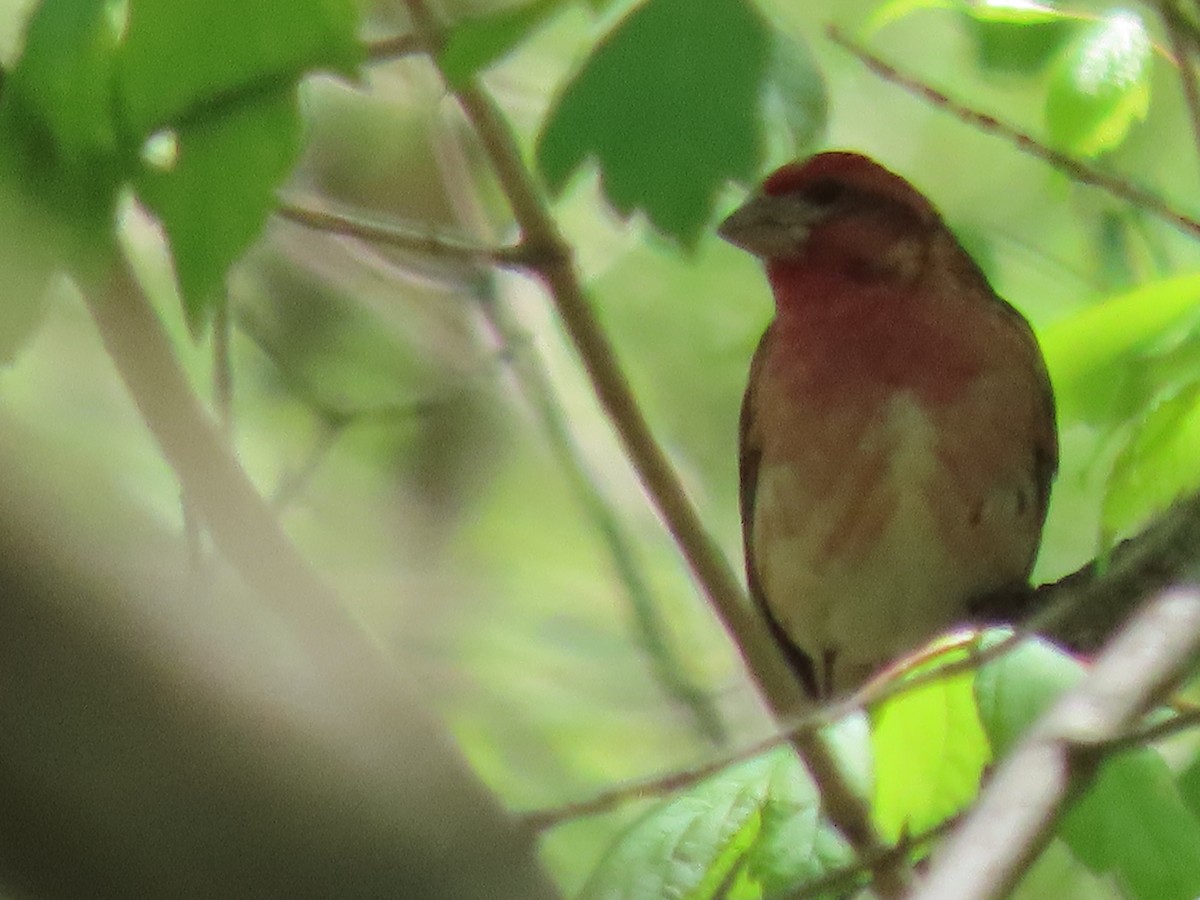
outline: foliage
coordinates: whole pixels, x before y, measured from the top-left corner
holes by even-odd
[[[630,584],[610,574],[597,534],[617,528],[629,537],[617,567],[640,567],[666,622],[660,652],[684,658],[678,680],[709,696],[742,677],[723,635],[700,607],[573,375],[554,325],[523,315],[565,410],[579,471],[549,467],[542,426],[498,373],[519,350],[480,341],[480,319],[523,289],[463,261],[354,258],[371,276],[324,250],[262,238],[282,184],[299,184],[438,229],[507,233],[508,217],[482,183],[474,144],[454,145],[457,122],[430,130],[420,75],[378,102],[363,40],[364,12],[350,0],[41,0],[33,5],[0,89],[0,265],[13,281],[0,309],[5,415],[42,423],[70,443],[82,396],[97,413],[89,444],[169,524],[178,519],[175,487],[142,437],[128,429],[81,332],[49,316],[52,276],[65,271],[86,291],[118,252],[130,252],[198,385],[208,372],[208,328],[228,293],[240,298],[236,355],[244,435],[239,450],[261,483],[318,470],[288,521],[295,537],[367,598],[356,612],[390,641],[413,620],[432,620],[430,641],[459,662],[474,691],[443,690],[435,697],[476,766],[513,805],[544,805],[648,770],[673,768],[717,752],[689,729],[680,694],[651,682],[621,604]],[[737,399],[767,301],[754,271],[707,240],[719,208],[771,164],[829,143],[860,146],[914,177],[974,244],[995,282],[1038,326],[1056,390],[1066,453],[1040,569],[1056,577],[1200,486],[1194,459],[1200,442],[1200,246],[1160,221],[1087,191],[935,109],[909,106],[823,44],[819,24],[833,16],[912,68],[1076,157],[1092,159],[1177,199],[1195,193],[1180,110],[1155,92],[1169,66],[1149,14],[1002,0],[802,4],[744,0],[651,0],[622,4],[531,0],[476,6],[454,19],[436,58],[451,86],[494,83],[587,272],[592,298],[642,401],[727,547],[736,550],[732,449]],[[566,883],[593,897],[780,897],[851,862],[792,755],[776,748],[656,802],[637,818],[570,825],[547,839],[547,857]],[[972,802],[985,773],[1080,672],[1078,662],[1036,643],[983,666],[893,698],[838,735],[880,832],[895,842],[934,828]],[[1148,746],[1115,756],[1057,827],[1054,852],[1071,878],[1105,879],[1130,898],[1194,897],[1200,890],[1200,764],[1185,746],[1181,774]],[[395,610],[392,585],[417,583],[429,602],[410,617]],[[133,204],[159,222],[169,246],[161,250],[133,212]],[[764,723],[742,713],[734,733],[759,735]],[[555,91],[546,109],[523,105],[551,82]],[[379,497],[405,497],[405,525]],[[578,479],[594,479],[600,501],[578,492]],[[745,685],[724,707],[751,705]]]

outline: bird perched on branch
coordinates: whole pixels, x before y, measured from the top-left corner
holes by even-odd
[[[759,192],[720,225],[719,235],[763,260],[776,312],[754,355],[741,415],[740,454],[741,509],[749,587],[808,693],[822,700],[854,690],[894,658],[969,617],[973,602],[1026,585],[1037,551],[1058,456],[1053,395],[1042,356],[1027,321],[991,290],[986,278],[925,197],[905,180],[858,153],[828,152],[784,166],[765,179]]]

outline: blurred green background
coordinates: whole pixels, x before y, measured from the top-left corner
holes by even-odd
[[[526,811],[581,799],[619,782],[691,765],[766,734],[769,728],[729,642],[694,587],[602,417],[539,284],[522,276],[369,247],[274,220],[229,277],[234,441],[243,462],[305,554],[336,584],[377,643],[400,660],[422,696],[443,716],[475,768],[510,808]],[[1062,406],[1063,459],[1036,576],[1047,581],[1075,569],[1198,479],[1189,466],[1195,447],[1168,440],[1196,415],[1196,308],[1190,284],[1176,314],[1151,326],[1137,317],[1160,309],[1168,279],[1194,272],[1200,259],[1197,240],[1066,175],[874,74],[824,35],[835,23],[914,76],[1025,131],[1095,157],[1095,163],[1194,210],[1200,164],[1156,17],[1144,14],[1152,47],[1141,70],[1109,106],[1112,134],[1090,147],[1068,126],[1053,87],[1071,76],[1071,49],[1112,7],[1083,2],[1046,34],[947,4],[762,0],[757,5],[778,32],[807,47],[821,80],[767,105],[761,171],[816,148],[849,148],[872,155],[926,192],[983,265],[995,287],[1043,332]],[[704,232],[690,247],[610,208],[592,164],[571,176],[554,206],[583,269],[592,301],[639,399],[708,525],[732,560],[740,559],[736,490],[736,420],[750,355],[770,314],[769,294],[755,261]],[[302,85],[305,151],[284,192],[501,243],[516,237],[480,147],[432,68],[418,58],[368,65],[358,82],[316,75]],[[65,471],[84,466],[101,494],[118,494],[172,535],[185,533],[178,488],[118,379],[73,286],[61,279],[48,292],[45,318],[11,365],[0,371],[0,412]],[[562,7],[484,75],[532,160],[539,131],[557,94],[629,4],[597,11],[582,3]],[[130,202],[123,211],[122,237],[200,395],[213,397],[213,340],[188,336],[161,233]],[[616,813],[563,825],[545,835],[544,858],[568,891],[580,885],[613,835],[640,810],[636,803]],[[1113,324],[1082,335],[1080,317],[1141,285],[1149,292]],[[11,66],[28,2],[0,1],[0,60]],[[541,371],[584,481],[563,466],[564,438],[547,425],[545,396],[530,395],[529,365]],[[387,36],[407,28],[396,2],[367,8],[368,33]],[[479,1],[442,4],[451,22],[523,5]],[[1133,335],[1101,362],[1087,355],[1097,336]],[[811,117],[811,144],[783,124],[797,110]],[[714,203],[718,213],[732,207],[747,187],[730,183]],[[640,596],[662,625],[650,638],[635,602]],[[1146,421],[1166,404],[1169,418],[1147,439]],[[1113,496],[1114,460],[1128,482]],[[613,537],[631,556],[614,565]],[[87,516],[90,498],[73,494]]]

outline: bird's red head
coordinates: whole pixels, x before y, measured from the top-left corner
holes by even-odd
[[[851,222],[852,229],[866,238],[879,239],[879,226],[901,225],[905,231],[918,230],[938,222],[938,215],[928,200],[904,179],[861,154],[833,150],[782,166],[765,179],[758,194],[728,217],[717,231],[724,239],[766,260],[798,259],[816,228],[830,222]]]

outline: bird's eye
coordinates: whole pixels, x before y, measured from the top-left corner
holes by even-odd
[[[839,200],[845,193],[845,186],[837,181],[822,179],[812,184],[804,193],[807,200],[822,206],[831,205]]]

